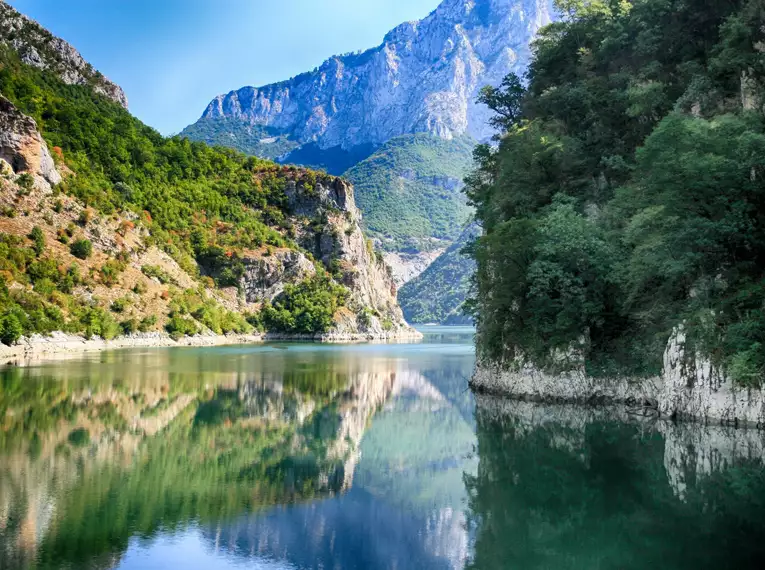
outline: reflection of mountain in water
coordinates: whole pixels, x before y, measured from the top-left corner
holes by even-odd
[[[352,489],[342,497],[301,505],[280,507],[242,517],[233,523],[208,527],[205,534],[215,547],[240,558],[253,561],[265,559],[285,560],[299,568],[376,569],[462,568],[470,555],[471,540],[464,514],[466,496],[462,473],[475,471],[475,461],[471,454],[475,439],[471,426],[465,421],[459,408],[432,382],[417,371],[401,368],[396,371],[393,394],[364,435],[361,445],[361,458],[355,472]],[[463,396],[471,362],[468,358],[464,376],[446,369],[438,379],[446,394]]]
[[[210,528],[207,532],[208,539],[222,549],[241,558],[261,557],[288,561],[298,568],[332,568],[338,570],[392,568],[451,568],[455,567],[438,547],[449,536],[460,535],[463,530],[460,519],[452,517],[447,521],[434,521],[420,515],[399,509],[355,487],[346,494],[334,500],[272,509],[263,514],[246,517],[220,528]],[[438,523],[448,525],[447,529],[437,528]]]
[[[133,536],[153,537],[157,532],[183,528],[193,521],[219,521],[276,504],[297,503],[343,492],[349,487],[358,457],[359,444],[370,419],[392,393],[397,373],[388,361],[343,360],[332,363],[319,354],[291,358],[226,355],[219,361],[196,362],[196,368],[172,360],[177,352],[153,353],[151,367],[132,364],[122,379],[107,373],[108,381],[90,381],[87,362],[63,369],[64,381],[52,369],[3,370],[0,374],[0,417],[5,419],[0,437],[0,567],[25,567],[35,561],[42,566],[67,563],[76,567],[112,567]]]
[[[615,568],[626,569],[663,568],[674,569],[765,568],[765,520],[761,517],[765,504],[765,482],[763,463],[763,432],[734,430],[716,426],[676,425],[607,409],[594,410],[568,406],[549,406],[479,397],[477,411],[479,467],[476,476],[466,476],[472,522],[476,531],[475,553],[470,568]]]

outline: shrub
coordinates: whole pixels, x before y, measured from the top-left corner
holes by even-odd
[[[16,179],[16,183],[22,188],[27,191],[31,190],[34,184],[34,178],[28,173],[23,173]]]
[[[0,341],[9,346],[15,344],[21,336],[23,332],[22,326],[18,318],[15,314],[6,314],[0,321]]]
[[[154,329],[156,325],[157,321],[157,317],[154,315],[150,315],[145,317],[139,322],[138,327],[139,332],[148,332]]]
[[[70,245],[70,253],[74,256],[80,259],[84,260],[90,257],[93,249],[91,241],[86,239],[78,239]]]
[[[36,281],[34,287],[34,291],[40,294],[40,295],[47,296],[51,294],[55,291],[56,287],[55,283],[51,279],[44,278]]]
[[[111,305],[111,311],[117,313],[123,313],[132,303],[131,299],[127,297],[123,297],[115,300]]]
[[[100,277],[101,283],[110,288],[118,283],[119,276],[125,268],[125,264],[114,259],[110,259],[100,268]]]
[[[166,326],[166,329],[173,339],[177,340],[185,336],[192,336],[197,334],[200,332],[199,325],[192,318],[175,315],[169,321]]]
[[[139,330],[139,324],[136,320],[131,318],[124,321],[120,323],[121,330],[124,335],[128,335],[133,334]]]
[[[167,284],[172,282],[172,279],[168,273],[164,271],[161,267],[153,265],[145,265],[140,268],[143,274],[150,278],[155,278],[162,284]]]
[[[33,249],[38,257],[44,252],[46,246],[46,242],[44,234],[40,227],[34,226],[28,237],[33,241]]]
[[[105,340],[110,340],[119,334],[120,328],[118,324],[112,316],[100,307],[89,307],[81,317],[81,323],[84,325],[86,338],[90,339],[94,336],[99,336]]]

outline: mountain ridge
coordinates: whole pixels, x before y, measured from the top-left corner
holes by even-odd
[[[19,12],[4,1],[0,0],[0,43],[4,43],[17,53],[24,64],[40,69],[54,72],[66,85],[81,85],[90,87],[93,91],[110,99],[126,109],[128,108],[128,100],[122,88],[108,79],[83,58],[75,48],[63,39],[55,36],[34,20]]]
[[[529,43],[538,29],[552,20],[550,0],[446,0],[422,20],[402,23],[386,34],[382,44],[362,52],[330,57],[317,68],[284,81],[259,87],[247,86],[213,98],[199,121],[236,118],[247,124],[267,127],[289,137],[298,145],[315,143],[322,149],[337,147],[346,149],[362,144],[382,144],[395,136],[424,132],[448,139],[466,134],[477,140],[485,140],[493,134],[488,124],[489,110],[476,102],[478,92],[485,84],[498,84],[509,71],[523,73],[530,55]]]

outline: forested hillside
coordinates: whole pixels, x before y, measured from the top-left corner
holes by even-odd
[[[162,328],[177,337],[199,333],[252,332],[255,328],[290,334],[325,333],[341,322],[344,331],[389,335],[406,328],[395,300],[395,290],[387,269],[362,234],[351,186],[334,177],[294,167],[289,167],[186,139],[164,137],[129,114],[120,103],[102,95],[101,83],[66,84],[60,76],[68,70],[29,64],[14,46],[26,46],[34,38],[36,53],[55,53],[55,37],[2,3],[3,14],[21,22],[10,31],[0,29],[0,159],[0,272],[0,340],[10,345],[23,334],[64,331],[104,337]],[[49,181],[41,179],[43,156]]]
[[[418,251],[432,249],[440,243],[450,243],[458,238],[470,211],[461,192],[463,176],[471,167],[471,154],[476,142],[465,136],[447,140],[423,133],[413,135],[406,135],[390,140],[368,158],[348,170],[345,175],[354,185],[359,206],[365,213],[364,223],[370,235],[378,238],[386,250],[400,251],[411,250]]]
[[[563,18],[540,32],[526,85],[510,75],[501,88],[485,90],[483,97],[496,112],[494,122],[501,132],[498,148],[480,147],[476,153],[478,168],[469,178],[467,192],[485,232],[471,247],[478,265],[476,298],[470,303],[479,324],[479,351],[482,356],[506,362],[522,359],[541,366],[561,365],[561,355],[582,355],[591,374],[652,373],[660,369],[663,350],[674,328],[683,325],[690,345],[727,371],[738,384],[759,385],[765,371],[765,124],[763,113],[765,12],[759,0],[712,2],[696,0],[559,0],[556,4]]]

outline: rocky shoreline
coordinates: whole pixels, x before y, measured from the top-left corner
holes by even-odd
[[[532,366],[505,366],[501,363],[479,361],[469,385],[475,392],[498,395],[521,401],[582,404],[623,404],[653,409],[659,417],[681,420],[765,429],[765,389],[738,387],[705,357],[686,351],[684,333],[680,328],[669,340],[664,354],[662,375],[649,378],[595,378],[588,376],[581,366],[560,374],[549,374]]]
[[[390,342],[404,342],[421,339],[423,335],[413,328],[381,334],[349,333],[327,333],[316,335],[289,335],[260,333],[223,335],[205,334],[186,336],[176,340],[166,333],[162,332],[137,333],[108,340],[96,336],[90,339],[78,335],[56,332],[46,336],[34,334],[28,337],[23,337],[13,346],[0,345],[0,364],[11,365],[23,365],[33,362],[50,359],[63,359],[80,355],[84,353],[111,350],[137,348],[192,347],[206,347],[243,344],[255,344],[270,341],[297,341],[327,343]]]

